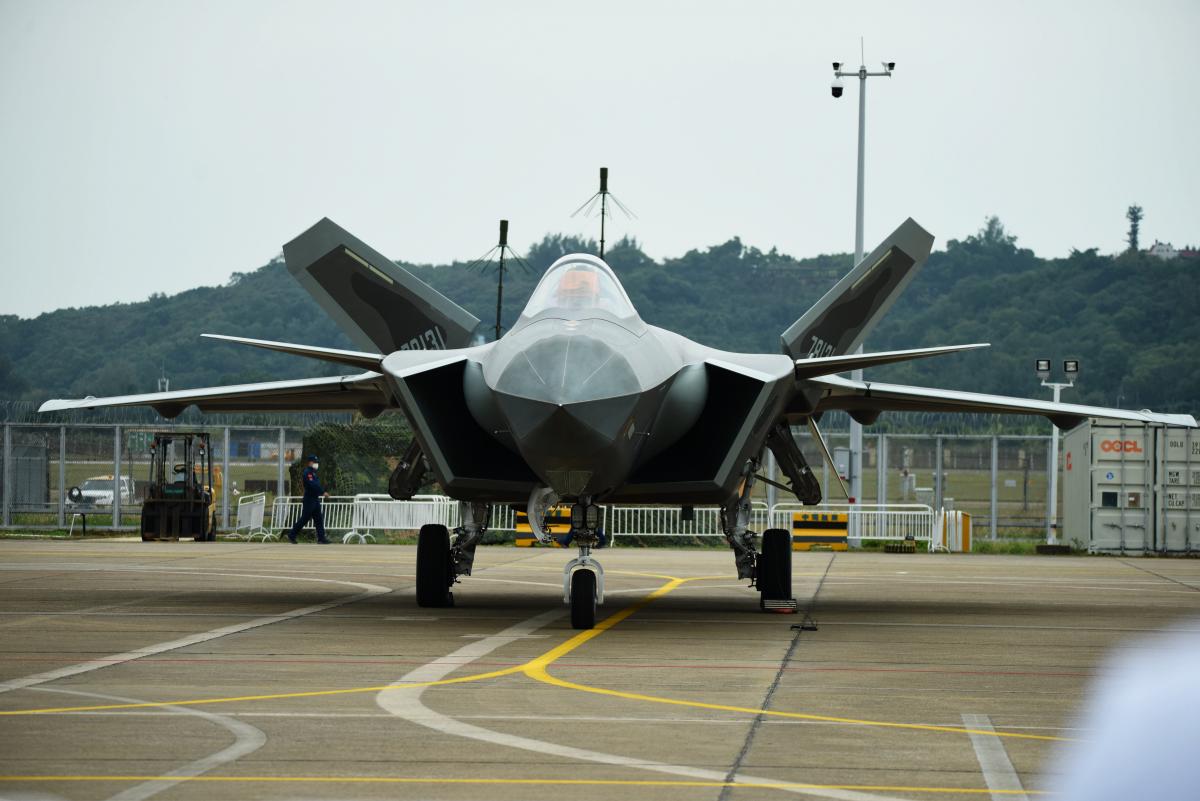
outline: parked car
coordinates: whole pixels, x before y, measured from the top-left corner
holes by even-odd
[[[68,492],[67,505],[112,506],[114,480],[112,475],[90,477],[77,487]],[[117,477],[117,482],[120,487],[120,498],[122,506],[131,504],[135,497],[134,478],[125,476]]]

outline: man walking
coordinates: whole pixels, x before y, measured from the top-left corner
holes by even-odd
[[[288,533],[288,541],[293,544],[297,544],[297,536],[300,531],[308,522],[312,521],[316,528],[318,544],[329,544],[325,531],[323,515],[321,504],[322,498],[330,496],[320,484],[317,475],[319,461],[317,455],[309,455],[306,460],[307,464],[302,473],[304,492],[302,503],[302,514]]]

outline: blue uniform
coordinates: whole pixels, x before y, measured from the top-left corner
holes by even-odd
[[[310,465],[304,468],[302,475],[304,490],[302,502],[302,514],[291,529],[288,536],[290,541],[294,543],[300,530],[311,521],[316,529],[319,542],[327,542],[321,505],[321,500],[325,492],[317,477],[317,469]]]

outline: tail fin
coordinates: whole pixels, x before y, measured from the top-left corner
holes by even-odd
[[[480,320],[327,218],[323,219],[284,246],[285,261],[290,272],[358,346],[387,354],[398,350],[459,348],[484,341],[477,331]]]
[[[909,218],[847,274],[781,336],[784,351],[794,359],[843,355],[854,352],[877,322],[886,312],[928,257],[934,237]]]

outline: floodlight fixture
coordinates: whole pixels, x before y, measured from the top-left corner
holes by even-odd
[[[1051,370],[1051,359],[1037,359],[1035,367],[1036,373],[1043,379],[1048,378]]]
[[[1063,365],[1064,373],[1066,373],[1068,377],[1074,378],[1079,372],[1079,360],[1064,360]]]

